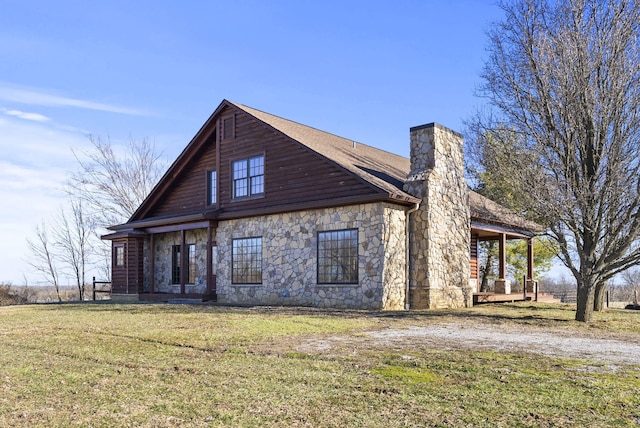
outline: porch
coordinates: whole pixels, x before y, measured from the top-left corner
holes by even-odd
[[[138,301],[149,302],[156,302],[179,303],[191,303],[212,302],[216,302],[216,295],[214,294],[181,293],[142,293],[138,295]]]
[[[193,303],[207,301],[216,301],[216,270],[217,246],[215,240],[217,222],[208,220],[166,225],[154,222],[141,222],[138,229],[121,231],[102,237],[112,241],[113,260],[112,265],[112,299],[123,301],[166,302],[186,302]]]
[[[501,225],[472,221],[470,259],[471,257],[471,274],[470,283],[473,290],[473,304],[497,302],[538,301],[549,298],[539,290],[538,282],[534,277],[534,264],[533,233],[523,230],[518,230]],[[526,274],[522,279],[522,291],[512,293],[512,283],[507,277],[507,268],[506,246],[508,240],[527,240],[527,263]],[[479,243],[488,241],[498,242],[498,274],[493,283],[492,291],[482,289],[480,282]]]

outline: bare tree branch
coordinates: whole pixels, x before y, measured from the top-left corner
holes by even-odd
[[[27,243],[30,251],[30,256],[26,262],[37,271],[43,274],[47,279],[55,288],[58,301],[62,301],[59,288],[59,279],[58,270],[56,264],[56,260],[58,256],[55,250],[55,245],[50,242],[46,227],[43,221],[42,226],[35,226],[36,240],[27,239]]]
[[[126,221],[135,211],[150,192],[164,171],[165,165],[154,144],[146,138],[139,140],[130,138],[128,144],[123,148],[113,145],[108,137],[106,142],[99,138],[89,137],[93,147],[93,151],[73,151],[81,169],[72,175],[69,181],[69,192],[84,200],[86,207],[91,207],[91,217],[95,218],[96,225],[103,228]]]

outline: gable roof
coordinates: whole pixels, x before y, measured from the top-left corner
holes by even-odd
[[[410,159],[347,139],[307,126],[240,104],[229,102],[238,108],[255,117],[320,154],[338,163],[346,169],[381,188],[393,193],[404,196],[413,197],[402,190],[405,181],[410,171]],[[471,189],[469,199],[472,218],[485,222],[503,224],[533,232],[540,232],[544,229],[539,225],[524,218],[507,208],[481,195]]]
[[[240,104],[228,102],[232,105],[252,116],[335,163],[396,198],[414,202],[420,201],[402,190],[403,185],[410,167],[409,159],[323,131]]]
[[[421,200],[404,191],[402,187],[410,171],[410,162],[408,158],[363,144],[246,106],[226,100],[223,100],[154,188],[128,222],[135,223],[142,218],[172,184],[185,166],[193,158],[215,129],[217,116],[226,106],[240,110],[353,174],[365,182],[387,194],[389,198],[404,203],[417,203]],[[512,211],[470,190],[470,208],[472,220],[504,225],[532,232],[542,232],[542,227],[521,217]],[[124,225],[118,225],[110,229],[122,229]]]

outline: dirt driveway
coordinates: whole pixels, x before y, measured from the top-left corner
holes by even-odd
[[[297,346],[298,351],[310,353],[341,354],[348,352],[356,352],[360,349],[384,348],[389,349],[407,349],[418,346],[425,346],[443,349],[466,349],[489,350],[512,352],[526,352],[557,357],[589,360],[610,365],[640,365],[640,337],[610,338],[599,335],[587,335],[558,330],[547,331],[482,324],[469,325],[454,323],[409,327],[398,329],[387,329],[372,331],[356,336],[336,336],[307,339]]]

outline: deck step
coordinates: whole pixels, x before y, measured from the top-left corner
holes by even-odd
[[[174,299],[169,299],[168,302],[170,304],[189,304],[202,303],[204,299],[200,298],[201,299],[195,298],[178,298]]]

